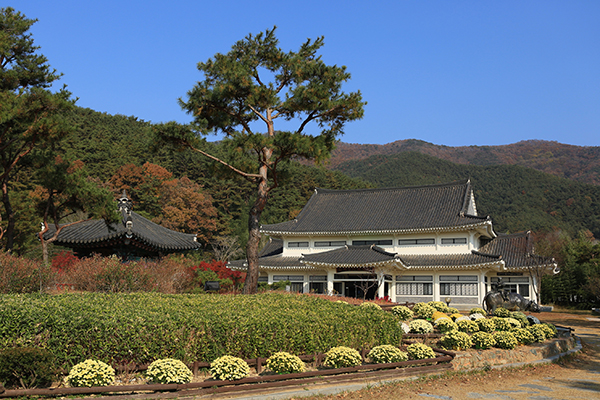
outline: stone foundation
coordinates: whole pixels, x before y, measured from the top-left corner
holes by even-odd
[[[463,371],[488,368],[493,366],[520,363],[526,364],[531,363],[552,357],[572,349],[576,346],[576,341],[574,337],[554,339],[543,343],[538,343],[527,346],[519,346],[512,350],[506,350],[493,348],[486,350],[472,350],[456,352],[456,356],[452,362],[453,369]]]

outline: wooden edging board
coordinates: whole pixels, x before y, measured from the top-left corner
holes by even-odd
[[[435,349],[436,352],[443,355],[432,359],[412,360],[397,363],[377,364],[366,364],[354,367],[321,370],[281,375],[266,375],[231,381],[209,380],[184,384],[156,384],[86,387],[64,387],[41,389],[29,389],[7,390],[0,394],[0,398],[26,396],[44,396],[77,395],[105,393],[147,391],[179,391],[183,390],[187,392],[191,389],[201,389],[202,391],[223,392],[283,386],[290,386],[309,383],[321,380],[325,377],[329,380],[335,380],[341,377],[345,379],[349,377],[357,378],[363,376],[376,376],[380,371],[425,364],[434,364],[426,366],[398,369],[398,375],[408,375],[434,371],[450,368],[450,362],[454,357],[454,353],[439,349]],[[244,389],[236,389],[241,386]]]

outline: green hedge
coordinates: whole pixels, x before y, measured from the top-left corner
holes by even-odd
[[[376,309],[339,304],[310,296],[275,293],[252,295],[171,295],[154,293],[115,294],[83,293],[79,294],[45,295],[31,294],[0,296],[0,347],[34,346],[46,348],[52,352],[63,367],[67,368],[89,358],[112,362],[148,363],[160,358],[177,358],[185,362],[200,361],[211,361],[225,354],[243,358],[266,357],[282,350],[296,355],[324,352],[335,346],[368,347],[385,344],[399,345],[401,332],[394,316]]]

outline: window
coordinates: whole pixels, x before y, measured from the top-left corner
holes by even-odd
[[[343,241],[316,241],[314,244],[315,247],[328,247],[345,246],[347,242]]]
[[[326,285],[324,282],[310,282],[309,285],[309,292],[312,293],[322,294],[325,293]]]
[[[453,275],[455,276],[440,276],[440,295],[467,296],[478,296],[478,280],[477,276]]]
[[[502,280],[504,283],[504,289],[509,292],[518,293],[525,297],[530,297],[530,292],[529,277],[523,276],[517,276],[524,274],[519,274],[513,273],[509,275],[509,273],[498,273],[499,277],[501,275]],[[499,281],[497,277],[491,277],[491,283],[494,284]]]
[[[467,243],[467,239],[465,238],[442,238],[441,240],[441,244],[465,244]]]
[[[288,247],[291,248],[308,248],[309,246],[309,242],[305,241],[307,242],[288,242]]]
[[[392,240],[359,240],[355,241],[351,241],[353,246],[366,245],[388,246],[392,246]]]
[[[412,296],[425,295],[433,295],[433,276],[396,276],[396,295]]]
[[[268,277],[266,276],[259,276],[258,278],[258,282],[268,282]]]
[[[398,245],[404,246],[417,245],[431,245],[435,244],[435,239],[431,238],[429,239],[401,239],[398,241]]]
[[[288,281],[292,282],[297,281],[303,282],[304,280],[304,276],[301,275],[295,276],[294,275],[290,276],[279,275],[275,275],[273,276],[273,280],[274,282],[283,281]]]

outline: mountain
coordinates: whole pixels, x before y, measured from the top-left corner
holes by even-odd
[[[486,166],[491,165],[518,165],[530,168],[556,176],[590,184],[600,185],[600,147],[586,147],[563,144],[552,141],[530,140],[507,145],[495,146],[466,146],[454,147],[438,145],[415,139],[397,141],[383,145],[338,143],[329,162],[328,167],[335,170],[341,163],[352,160],[361,160],[376,155],[389,155],[407,152],[417,152],[455,163],[461,164]]]
[[[600,186],[587,184],[555,176],[517,165],[493,165],[487,166],[458,164],[417,152],[404,152],[396,154],[372,156],[361,160],[349,161],[337,165],[335,169],[355,178],[360,178],[378,187],[389,187],[419,185],[441,183],[470,178],[474,188],[479,215],[491,215],[495,229],[500,232],[515,232],[524,230],[545,231],[557,228],[573,233],[583,230],[590,230],[596,237],[600,237]]]

